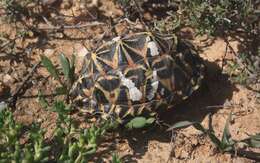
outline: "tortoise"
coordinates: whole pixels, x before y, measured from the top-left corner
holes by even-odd
[[[121,37],[119,36],[107,42],[92,52],[85,55],[83,64],[79,78],[73,87],[71,94],[74,98],[75,103],[83,108],[81,109],[89,113],[101,113],[105,118],[113,116],[121,122],[128,117],[132,117],[143,114],[154,114],[161,105],[166,104],[169,108],[188,98],[192,93],[200,87],[205,74],[205,65],[191,44],[184,40],[178,38],[174,35],[151,32],[137,32]]]

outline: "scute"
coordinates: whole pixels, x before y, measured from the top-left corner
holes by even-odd
[[[120,119],[120,120],[128,116],[133,116],[141,114],[145,112],[151,113],[155,113],[156,109],[162,104],[166,104],[170,106],[174,105],[191,95],[194,90],[198,89],[204,76],[205,71],[205,67],[202,60],[191,45],[173,35],[165,35],[147,32],[142,32],[111,40],[100,47],[97,50],[87,54],[81,73],[81,77],[72,89],[72,94],[80,97],[75,97],[76,100],[88,99],[83,108],[90,112],[97,111],[107,115],[113,115]]]

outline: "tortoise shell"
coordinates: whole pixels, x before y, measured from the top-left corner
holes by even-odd
[[[190,96],[194,90],[198,89],[204,76],[205,67],[202,60],[197,54],[191,45],[179,39],[173,35],[165,35],[148,32],[144,32],[126,35],[125,37],[117,37],[103,45],[93,52],[86,54],[80,77],[73,87],[72,94],[75,98],[76,103],[82,106],[85,111],[93,113],[103,113],[103,115],[115,115],[120,120],[128,116],[135,116],[146,112],[151,113],[155,113],[156,109],[162,104],[167,104],[169,107],[178,103]]]

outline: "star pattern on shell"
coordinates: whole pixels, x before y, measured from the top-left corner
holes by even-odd
[[[134,116],[139,115],[145,112],[155,113],[161,104],[166,104],[170,107],[188,98],[193,92],[199,88],[204,77],[205,73],[205,66],[202,60],[191,45],[185,41],[177,38],[175,35],[166,35],[148,32],[142,32],[128,35],[124,37],[117,37],[99,47],[95,50],[86,54],[79,79],[74,85],[71,93],[76,103],[80,104],[82,109],[90,113],[97,112],[108,115],[116,115],[120,120],[128,116]]]

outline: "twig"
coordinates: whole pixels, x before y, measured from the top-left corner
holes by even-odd
[[[224,36],[223,38],[227,46],[237,58],[238,56],[238,55],[236,51],[234,49],[230,44],[230,43],[226,37]],[[248,68],[243,62],[242,60],[241,64],[242,63],[245,69],[245,71],[246,69],[248,73],[251,74],[251,72]]]
[[[48,19],[44,16],[42,16],[43,19],[48,26],[53,26],[49,20],[48,22]]]
[[[19,37],[15,37],[14,39],[8,39],[8,41],[5,42],[5,41],[6,40],[3,41],[2,39],[1,41],[6,43],[0,46],[0,51],[7,47],[11,44],[14,44],[16,40],[20,38],[20,36],[17,36]]]
[[[0,51],[9,45],[14,43],[15,39],[13,40],[9,40],[0,47]]]
[[[133,0],[137,10],[141,23],[145,29],[146,31],[150,31],[148,27],[148,26],[144,20],[144,18],[142,10],[140,6],[136,0]]]
[[[83,24],[69,25],[67,25],[53,26],[48,23],[46,23],[50,26],[48,27],[40,27],[37,29],[44,30],[51,30],[66,29],[75,29],[89,27],[103,25],[105,25],[105,23],[94,21],[92,22],[87,23]]]
[[[134,26],[138,25],[138,22],[134,22],[130,20],[127,18],[122,18],[124,19],[120,19],[118,23],[120,23],[124,21],[128,23],[129,25],[133,25]]]
[[[174,146],[173,142],[175,137],[175,133],[173,129],[171,132],[172,136],[171,134],[171,143],[170,141],[171,148],[169,156],[166,162],[166,163],[170,162],[171,158],[172,158],[172,154],[175,146]]]
[[[32,70],[30,71],[28,75],[22,83],[16,90],[13,94],[8,100],[8,105],[12,108],[14,108],[19,94],[29,80],[32,76],[37,67],[40,65],[41,61],[39,62],[33,66]]]
[[[253,152],[249,151],[237,150],[239,151],[232,151],[231,153],[235,154],[241,157],[245,157],[245,158],[257,161],[257,162],[260,161],[260,153]]]
[[[110,28],[112,32],[116,37],[119,36],[119,35],[116,29],[116,23],[113,19],[112,17],[109,17],[110,24]]]
[[[224,67],[225,63],[225,59],[228,51],[228,43],[226,41],[225,53],[222,59],[221,72],[223,72]]]
[[[230,44],[227,38],[224,36],[223,38],[227,46],[232,52],[234,54],[237,56],[237,54],[233,48]]]
[[[219,107],[224,108],[229,108],[235,105],[228,105],[230,106],[222,105],[214,105],[212,106],[207,106],[204,108],[208,109],[221,108]]]

